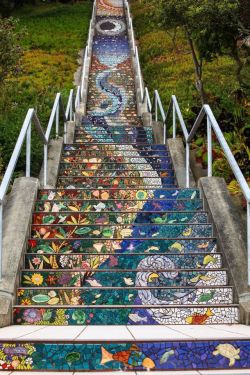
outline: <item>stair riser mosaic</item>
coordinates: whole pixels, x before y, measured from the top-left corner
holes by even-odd
[[[157,289],[140,289],[139,291],[135,289],[84,289],[74,289],[64,289],[30,290],[18,289],[18,304],[23,305],[70,305],[74,306],[89,305],[134,305],[136,300],[140,294],[152,294],[151,304],[164,305],[177,305],[181,303],[180,301],[176,300],[175,296],[181,295],[183,296],[182,301],[185,305],[203,305],[209,303],[215,305],[220,305],[224,303],[233,303],[232,289],[228,288],[212,289],[204,289],[200,288],[198,291],[191,288],[187,289],[183,288],[169,289],[165,288]]]
[[[85,187],[93,188],[106,187],[123,188],[138,187],[142,188],[146,186],[154,188],[161,187],[170,187],[175,185],[175,179],[171,177],[167,178],[160,178],[157,174],[157,172],[153,172],[156,174],[154,177],[124,177],[120,176],[114,177],[94,177],[96,176],[88,177],[59,177],[57,187],[61,188],[66,186],[66,188],[70,187],[81,188]]]
[[[117,343],[112,342],[94,343],[63,343],[59,344],[53,343],[0,343],[0,354],[2,359],[0,363],[0,369],[9,370],[37,370],[52,371],[56,368],[60,371],[86,371],[97,370],[101,371],[114,370],[120,371],[131,370],[141,370],[143,371],[156,369],[170,371],[178,371],[189,369],[197,370],[218,369],[250,369],[250,345],[249,341],[240,340],[228,341],[211,340],[209,341],[166,341],[159,342],[155,341],[144,343],[123,342]]]
[[[36,202],[35,207],[35,211],[54,212],[61,212],[70,211],[74,212],[81,211],[81,212],[86,211],[100,212],[104,211],[127,212],[136,212],[141,213],[145,212],[178,211],[188,211],[203,210],[203,201],[198,199],[192,200],[167,200],[155,199],[153,200],[139,200],[113,200],[92,200],[67,200],[56,202],[52,201],[40,201]]]
[[[93,253],[100,254],[122,252],[130,254],[144,253],[147,255],[157,253],[165,254],[170,253],[182,254],[203,252],[207,254],[215,252],[217,248],[215,239],[204,238],[202,239],[196,238],[198,239],[174,239],[170,240],[164,239],[123,240],[122,242],[107,239],[97,240],[93,240],[79,239],[75,240],[55,239],[51,240],[45,239],[30,239],[28,242],[28,252],[41,254],[52,253],[58,254],[81,253]]]
[[[195,223],[206,224],[208,220],[207,214],[203,212],[197,213],[181,213],[177,212],[171,213],[156,213],[152,212],[139,214],[135,213],[106,212],[96,213],[93,212],[89,213],[78,213],[63,212],[59,213],[39,213],[33,215],[33,224],[80,224],[84,225],[93,224],[103,225],[114,224],[131,224],[136,223],[140,224],[144,223],[157,224],[167,224],[190,223],[190,222]]]
[[[127,199],[136,200],[153,199],[151,198],[160,199],[194,199],[200,198],[200,194],[198,190],[188,189],[183,190],[177,189],[170,189],[166,190],[162,189],[152,190],[148,189],[142,190],[137,189],[131,190],[127,190],[107,189],[105,190],[101,189],[90,191],[88,189],[76,190],[65,189],[61,190],[40,190],[38,197],[39,200],[50,200],[77,199],[101,199],[105,200],[110,199],[120,199],[122,200]]]
[[[111,287],[111,286],[118,287],[139,286],[144,287],[150,286],[158,287],[164,287],[175,286],[179,287],[188,286],[198,287],[203,286],[212,286],[221,285],[225,286],[227,283],[227,276],[226,271],[212,269],[202,270],[204,269],[186,271],[173,268],[174,264],[170,259],[164,256],[158,257],[158,261],[155,266],[156,258],[152,256],[140,262],[137,270],[110,270],[98,268],[99,269],[89,269],[85,271],[80,271],[60,270],[54,271],[46,270],[22,271],[21,276],[21,285],[35,287],[50,287],[54,285],[62,286],[77,287],[91,286],[94,287],[102,286]],[[145,299],[142,304],[147,304]]]
[[[152,177],[157,178],[162,178],[163,176],[170,177],[174,176],[173,170],[156,171],[148,170],[141,170],[137,167],[130,170],[129,169],[125,170],[117,168],[113,170],[95,169],[85,170],[87,169],[77,168],[73,168],[65,169],[61,168],[59,172],[60,177],[68,176],[85,177],[100,177],[121,178],[119,177],[126,178],[132,178],[136,177],[145,178],[150,178]],[[138,171],[135,170],[138,169]]]
[[[187,325],[216,324],[233,324],[238,323],[238,308],[226,305],[222,307],[215,306],[211,307],[189,307],[188,305],[175,307],[170,306],[166,307],[161,306],[155,307],[138,306],[134,308],[121,306],[109,307],[71,307],[67,308],[53,307],[24,307],[20,306],[14,309],[14,324],[51,325],[128,325],[132,325],[183,324]]]
[[[94,163],[92,162],[82,163],[78,160],[77,162],[65,163],[61,164],[60,169],[60,173],[67,171],[71,170],[87,171],[87,172],[95,170],[112,171],[120,171],[127,172],[127,171],[136,169],[142,171],[152,170],[152,166],[146,163],[137,163],[136,165],[132,165],[130,164],[134,162],[132,160],[131,163],[118,163],[120,164],[114,163]],[[154,169],[158,171],[158,173],[165,171],[169,166],[169,162],[163,162],[158,166],[156,165]],[[170,170],[166,171],[173,174],[174,172]]]
[[[28,269],[75,269],[87,270],[95,266],[99,266],[103,269],[137,269],[138,264],[145,258],[145,254],[124,254],[119,255],[115,254],[99,255],[78,254],[52,255],[46,252],[46,255],[34,254],[26,254],[25,259],[25,267]],[[186,268],[195,268],[199,266],[199,268],[219,268],[222,266],[221,255],[212,253],[213,254],[186,254],[181,256],[174,254],[168,254],[168,259],[175,264],[177,269]],[[160,253],[155,256],[156,261],[160,257]]]
[[[212,226],[209,224],[163,224],[159,225],[149,224],[145,225],[141,224],[127,225],[117,225],[113,226],[105,225],[76,225],[73,220],[70,226],[62,224],[58,226],[56,225],[32,225],[31,235],[35,238],[101,238],[112,238],[121,240],[128,238],[169,238],[208,237],[212,237],[213,233]]]

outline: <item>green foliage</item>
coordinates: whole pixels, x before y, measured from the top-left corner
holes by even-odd
[[[173,23],[171,28],[167,28],[159,21],[159,14],[153,17],[153,11],[159,12],[159,6],[154,8],[151,1],[132,0],[132,12],[138,41],[143,77],[151,93],[158,88],[165,109],[167,109],[171,95],[175,94],[179,101],[186,125],[190,131],[201,107],[199,98],[194,84],[195,80],[192,57],[184,30]],[[236,75],[237,65],[231,55],[219,54],[214,59],[203,62],[203,78],[206,85],[207,100],[211,107],[228,142],[230,147],[233,151],[245,176],[250,176],[250,153],[249,108],[248,92],[240,88]],[[213,158],[215,162],[213,167],[216,175],[224,176],[229,182],[233,177],[228,165],[223,169],[226,164],[218,144],[214,142],[213,149]],[[197,160],[206,168],[206,143],[205,134],[206,124],[204,123],[193,146]],[[245,77],[250,77],[250,66],[246,64],[242,72]],[[179,7],[183,7],[183,2],[178,2]],[[168,125],[169,130],[171,127],[171,120]],[[178,126],[179,133],[181,136],[180,126]]]
[[[13,74],[17,69],[18,62],[22,54],[22,50],[20,44],[20,40],[22,36],[22,31],[17,32],[17,27],[18,21],[13,18],[0,18],[0,85],[2,85],[4,81],[9,74]]]
[[[77,58],[79,50],[85,45],[91,13],[92,4],[89,0],[75,5],[52,3],[40,3],[36,5],[27,5],[17,10],[14,14],[19,20],[18,30],[25,28],[26,32],[22,41],[23,52],[18,77],[11,73],[0,91],[0,141],[1,147],[0,154],[5,168],[11,155],[28,109],[33,107],[37,110],[42,126],[46,128],[56,93],[61,92],[65,102],[73,85],[73,75],[77,68]],[[32,150],[32,170],[36,175],[40,169],[42,158],[42,146],[34,130],[32,134],[33,143]],[[25,171],[25,155],[23,151],[16,169],[17,176]]]

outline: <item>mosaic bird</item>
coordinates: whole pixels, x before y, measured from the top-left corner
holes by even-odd
[[[141,366],[148,370],[151,370],[155,368],[155,364],[153,360],[148,357],[142,352],[140,350],[135,344],[133,344],[130,349],[123,351],[118,352],[114,354],[107,351],[102,345],[101,349],[102,355],[101,363],[99,364],[103,365],[109,362],[113,361],[117,361],[125,365],[126,367],[131,368],[139,366]]]

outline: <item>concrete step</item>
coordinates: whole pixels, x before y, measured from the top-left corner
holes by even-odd
[[[112,253],[118,251],[130,253],[144,253],[148,255],[158,253],[166,254],[170,253],[183,254],[204,252],[205,254],[217,252],[216,238],[204,237],[202,238],[194,238],[182,239],[178,238],[166,239],[158,239],[146,238],[141,240],[125,239],[122,242],[105,238],[101,241],[98,239],[92,239],[88,240],[84,239],[60,239],[56,238],[52,239],[28,239],[28,252],[41,254],[46,253],[66,254],[71,253],[103,253],[101,254]]]
[[[134,239],[147,238],[168,238],[209,237],[213,237],[213,228],[211,224],[144,224],[122,225],[121,224],[111,225],[75,224],[73,220],[70,225],[64,224],[57,225],[47,224],[38,225],[34,224],[31,227],[31,235],[35,238],[81,238],[92,239],[90,238],[98,239],[106,238],[110,239],[121,240],[128,238]]]
[[[65,152],[62,158],[62,162],[67,163],[77,163],[79,164],[84,163],[88,165],[96,162],[94,161],[98,161],[97,165],[98,163],[107,164],[113,164],[118,166],[128,164],[143,164],[146,166],[149,164],[153,166],[156,165],[160,165],[165,167],[167,165],[172,165],[172,162],[170,156],[148,156],[144,157],[139,155],[126,156],[117,156],[116,154],[107,156],[103,155],[99,155],[96,158],[94,154],[90,152],[90,156],[86,157],[85,151],[78,151],[74,150]]]
[[[55,306],[71,305],[75,306],[94,305],[125,305],[127,306],[136,304],[136,299],[142,295],[151,295],[151,304],[159,306],[164,305],[204,305],[208,303],[214,305],[233,304],[233,291],[232,287],[212,287],[204,288],[199,287],[195,288],[170,288],[166,287],[158,288],[107,288],[64,288],[60,287],[52,288],[19,288],[17,292],[18,296],[17,305],[34,305]]]
[[[90,200],[72,199],[66,200],[67,199],[54,202],[51,200],[47,200],[37,201],[35,205],[35,211],[56,212],[68,211],[77,212],[91,211],[96,212],[108,211],[123,212],[156,212],[179,211],[192,211],[203,210],[203,200],[199,199],[180,199],[176,200],[172,199],[155,199],[151,201],[143,200],[103,200]]]
[[[191,199],[200,198],[200,193],[198,189],[182,189],[178,188],[174,189],[154,189],[154,190],[146,188],[142,190],[136,188],[128,190],[120,189],[114,189],[100,189],[92,191],[88,189],[47,189],[39,190],[38,195],[38,200],[50,200],[50,201],[70,199],[123,199],[139,200],[150,199],[184,199],[182,198]]]
[[[143,253],[138,254],[134,253],[119,253],[91,254],[86,254],[72,253],[63,255],[52,252],[43,254],[31,253],[25,254],[25,268],[33,270],[40,269],[64,269],[85,270],[89,268],[95,268],[94,266],[102,267],[100,269],[137,269],[139,264],[143,264],[143,261],[147,255]],[[220,253],[200,253],[178,254],[168,253],[165,257],[170,263],[175,265],[179,269],[195,268],[204,269],[214,269],[222,267],[222,258]],[[150,256],[151,261],[154,260],[156,265],[164,259],[161,253],[156,253]]]
[[[186,325],[199,323],[200,324],[234,324],[239,322],[238,305],[224,305],[220,306],[210,304],[205,306],[195,305],[184,305],[180,306],[176,305],[162,305],[158,307],[151,305],[113,306],[109,305],[103,306],[70,306],[45,306],[41,305],[37,306],[28,306],[14,305],[13,318],[14,324],[53,325],[82,325],[124,325],[128,324],[133,325],[139,325],[158,324],[163,325],[167,324]]]
[[[28,373],[27,366],[30,361],[30,370],[37,375],[39,370],[44,370],[43,374],[53,375],[56,369],[60,374],[75,375],[80,375],[80,371],[91,372],[95,370],[95,375],[103,375],[109,371],[116,375],[126,371],[126,375],[144,375],[147,369],[145,365],[149,365],[156,375],[239,375],[249,375],[250,367],[249,347],[250,343],[250,327],[236,324],[230,325],[211,325],[207,324],[202,327],[183,325],[147,325],[147,327],[134,325],[116,326],[81,326],[49,327],[45,325],[36,326],[28,325],[17,325],[1,328],[1,337],[0,352],[4,351],[8,344],[12,343],[12,352],[8,351],[8,357],[6,361],[6,371],[1,372],[6,375],[12,373],[18,375],[25,372],[8,370],[15,356],[19,353],[19,360],[24,363],[24,369]],[[121,360],[119,355],[122,351],[134,358],[133,353],[137,354],[129,371],[125,362]],[[234,363],[230,362],[230,358],[224,356],[223,345],[228,345],[232,352],[236,351],[239,355],[235,358]],[[102,347],[117,356],[109,361],[102,365]],[[49,360],[42,361],[41,358],[47,358],[48,351],[50,355]],[[146,358],[150,358],[152,362],[148,361],[142,362]],[[29,355],[26,344],[30,345]],[[29,358],[28,364],[24,362]],[[74,356],[68,357],[73,352]]]
[[[166,145],[159,145],[155,144],[135,147],[134,144],[128,145],[130,144],[113,144],[115,143],[107,144],[102,144],[96,143],[98,144],[69,144],[64,146],[64,150],[66,151],[75,150],[96,151],[111,151],[129,152],[133,151],[138,153],[138,151],[142,152],[155,153],[160,154],[158,153],[163,153],[168,151],[168,149]]]
[[[82,172],[82,171],[90,173],[91,172],[101,171],[105,171],[105,173],[109,171],[113,173],[118,171],[125,172],[131,171],[135,172],[138,171],[142,172],[147,171],[155,171],[159,174],[166,172],[169,174],[173,175],[173,168],[167,163],[155,165],[154,169],[150,164],[142,163],[113,163],[93,163],[89,162],[85,163],[73,161],[65,163],[65,162],[60,163],[60,173],[71,170],[73,173],[77,170]]]
[[[167,213],[161,212],[157,213],[153,212],[132,213],[122,212],[100,212],[82,213],[84,212],[77,213],[66,211],[67,212],[53,213],[42,212],[33,214],[33,224],[74,224],[102,224],[106,225],[115,224],[144,224],[148,223],[153,224],[161,224],[165,223],[168,224],[189,223],[204,224],[208,223],[208,214],[204,212],[177,212]]]
[[[160,258],[161,265],[155,265],[155,261],[153,257],[149,257],[140,263],[137,268],[132,270],[118,269],[101,269],[94,268],[83,271],[58,269],[56,270],[21,270],[21,286],[40,287],[52,287],[56,286],[67,287],[79,287],[90,286],[94,287],[99,286],[114,287],[139,286],[175,286],[179,287],[190,286],[227,286],[227,273],[225,269],[182,269],[172,268],[175,266],[165,257]]]
[[[81,165],[78,165],[78,168],[70,167],[66,169],[61,166],[59,172],[59,178],[64,177],[87,177],[98,178],[96,177],[106,178],[108,177],[113,179],[118,178],[150,178],[165,179],[170,178],[172,183],[173,180],[174,174],[175,176],[173,169],[156,170],[148,169],[149,170],[140,169],[136,166],[132,169],[133,168],[122,169],[118,169],[112,170],[100,168],[96,169],[88,169],[81,168]]]

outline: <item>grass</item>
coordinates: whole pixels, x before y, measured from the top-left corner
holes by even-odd
[[[24,51],[21,63],[21,70],[16,77],[9,77],[7,84],[0,92],[0,137],[2,168],[4,169],[10,157],[27,111],[31,107],[36,108],[43,127],[46,127],[56,92],[61,92],[66,101],[70,89],[73,88],[73,76],[78,66],[77,61],[79,50],[83,48],[86,43],[92,8],[92,1],[84,1],[74,5],[57,3],[50,4],[41,2],[35,6],[27,5],[15,12],[13,16],[19,19],[19,28],[26,31],[22,43]],[[41,162],[41,144],[37,150],[38,143],[32,150],[33,171],[38,172]],[[24,168],[25,160],[22,154],[16,170],[21,173]]]

